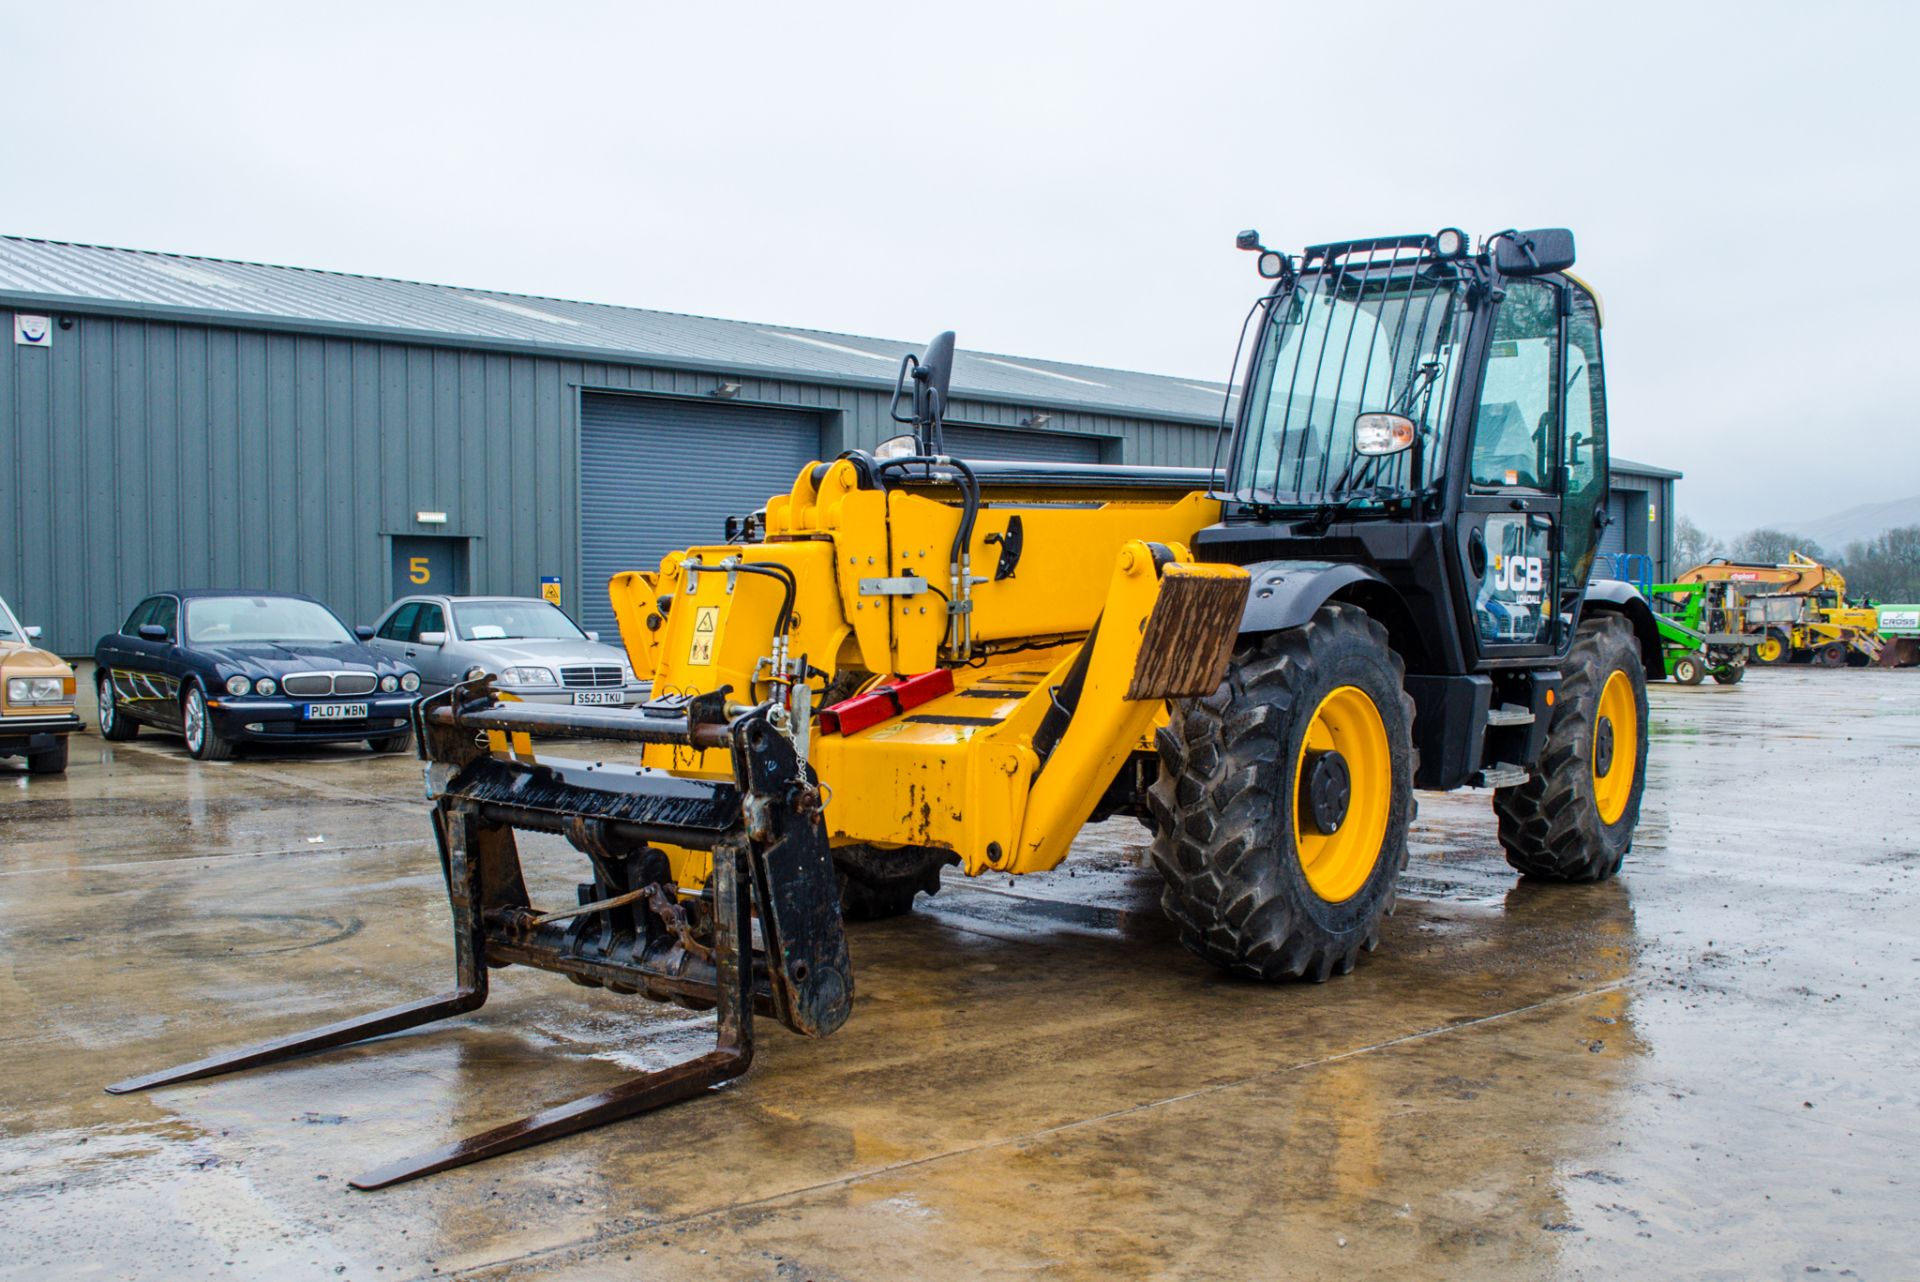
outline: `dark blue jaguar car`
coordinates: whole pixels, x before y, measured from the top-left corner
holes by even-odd
[[[226,760],[236,744],[281,744],[365,740],[375,752],[403,752],[411,743],[409,712],[420,683],[417,671],[362,644],[371,628],[350,629],[321,602],[299,594],[200,590],[158,592],[138,603],[118,632],[102,638],[96,648],[99,727],[106,740],[131,740],[143,725],[182,735],[191,754],[199,760]]]

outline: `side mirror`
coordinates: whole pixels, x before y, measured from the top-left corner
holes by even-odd
[[[361,641],[367,641],[373,639],[375,632],[371,626],[367,625],[356,625],[353,630],[355,636]]]
[[[167,630],[164,626],[152,623],[147,623],[139,626],[137,633],[141,639],[157,642],[166,641],[168,636]]]
[[[419,634],[415,639],[417,644],[435,647],[443,646],[447,639],[447,633],[443,631],[427,631]]]
[[[944,417],[954,358],[955,336],[954,331],[942,331],[929,343],[915,373],[914,406],[916,419],[924,423],[932,423]]]
[[[39,640],[43,634],[43,629],[37,625],[28,625],[24,627],[24,634],[30,640]]]
[[[600,639],[600,635],[598,631],[594,630],[589,630],[584,633],[589,642],[598,643]]]
[[[1493,242],[1494,264],[1500,275],[1512,277],[1530,276],[1565,270],[1575,264],[1575,248],[1573,234],[1566,228],[1545,228],[1525,231],[1510,231],[1495,238]]]

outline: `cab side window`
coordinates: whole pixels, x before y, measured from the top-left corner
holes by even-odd
[[[381,626],[377,634],[380,638],[395,641],[406,641],[411,639],[411,632],[415,619],[424,606],[419,602],[409,602],[396,609]]]
[[[1481,486],[1550,489],[1554,483],[1558,371],[1558,290],[1540,279],[1508,280],[1493,333],[1475,419],[1471,466],[1472,481]]]
[[[174,597],[164,597],[156,598],[156,606],[149,621],[165,628],[168,640],[178,640],[177,626],[178,603]]]
[[[161,598],[150,597],[137,604],[121,628],[121,635],[137,637],[139,628],[146,623],[153,621],[153,617]]]
[[[431,632],[445,632],[444,611],[438,604],[427,603],[422,605],[413,627],[409,640],[418,641],[423,634]]]
[[[1594,300],[1582,289],[1572,289],[1568,331],[1563,452],[1566,468],[1566,490],[1562,508],[1567,557],[1563,558],[1563,584],[1570,588],[1585,583],[1591,570],[1598,537],[1596,514],[1603,509],[1609,481],[1606,412],[1598,310]]]

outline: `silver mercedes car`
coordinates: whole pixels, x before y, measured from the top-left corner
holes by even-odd
[[[417,668],[425,694],[486,673],[495,676],[498,687],[521,699],[535,702],[622,706],[645,701],[651,686],[637,679],[621,648],[599,642],[598,633],[584,632],[563,611],[541,598],[431,595],[406,597],[394,602],[375,625],[375,636],[368,644]]]

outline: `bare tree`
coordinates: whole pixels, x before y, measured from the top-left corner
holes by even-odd
[[[1686,515],[1680,515],[1675,524],[1673,536],[1673,556],[1676,569],[1693,568],[1725,553],[1722,543],[1704,531]]]
[[[1774,564],[1786,562],[1789,552],[1795,551],[1817,560],[1822,558],[1823,552],[1817,542],[1797,534],[1768,526],[1746,532],[1731,545],[1728,554],[1732,559],[1763,564]]]

